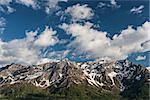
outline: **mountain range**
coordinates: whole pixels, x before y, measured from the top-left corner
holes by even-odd
[[[127,60],[120,61],[106,60],[108,59],[103,60],[99,60],[86,62],[76,62],[66,59],[56,62],[53,61],[37,65],[31,65],[11,64],[4,67],[0,68],[0,99],[9,100],[42,100],[40,99],[47,100],[103,100],[149,100],[149,94],[150,76],[150,72],[149,68],[144,67],[140,65],[133,64]]]

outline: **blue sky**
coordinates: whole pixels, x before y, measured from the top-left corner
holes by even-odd
[[[66,58],[77,61],[82,61],[93,60],[93,59],[109,57],[115,60],[129,59],[132,62],[146,66],[150,65],[149,61],[150,49],[149,44],[150,39],[149,34],[150,34],[149,5],[150,4],[149,0],[93,0],[95,1],[87,0],[44,0],[46,1],[38,0],[0,0],[0,61],[0,65],[12,63],[12,62],[19,63],[35,64],[39,61],[46,61],[50,59],[57,59],[57,60]],[[27,61],[29,57],[30,61]],[[23,50],[18,49],[22,48]],[[34,56],[31,55],[34,54]]]

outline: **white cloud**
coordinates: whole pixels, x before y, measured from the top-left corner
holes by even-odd
[[[9,5],[12,1],[13,0],[0,0],[0,5]]]
[[[122,6],[116,3],[118,2],[115,0],[110,0],[110,4],[105,2],[100,2],[97,4],[97,8],[104,8],[102,9],[107,8],[114,8],[112,9],[116,8],[114,9],[119,8]]]
[[[110,1],[112,5],[116,6],[117,4],[116,0],[112,0]]]
[[[6,25],[6,21],[5,18],[1,17],[0,20],[0,27],[4,27]]]
[[[5,18],[1,17],[0,20],[0,34],[2,34],[4,30],[5,30],[6,22]]]
[[[43,58],[39,60],[36,65],[38,65],[50,62],[59,62],[59,60],[46,58]]]
[[[8,42],[2,42],[4,41],[0,40],[0,65],[3,65],[11,63],[15,63],[30,64],[36,64],[40,59],[41,61],[42,57],[41,50],[47,47],[54,45],[54,43],[51,44],[51,43],[48,44],[43,46],[42,44],[41,44],[37,46],[35,42],[35,40],[36,42],[39,38],[35,38],[37,37],[37,31],[33,32],[31,31],[26,33],[26,37],[21,39],[15,39]],[[41,40],[48,39],[48,43],[52,41],[49,41],[49,38],[42,37],[43,33],[45,34],[48,34],[46,33],[49,29],[48,28],[48,26],[42,34],[39,35],[40,38]],[[52,37],[50,35],[47,36],[50,37],[48,36]],[[49,31],[48,33],[49,34]],[[45,39],[42,39],[43,38]]]
[[[68,0],[45,0],[46,4],[45,2],[45,12],[48,14],[50,14],[54,11],[58,10],[60,7],[58,6],[58,2],[68,2]]]
[[[108,7],[119,8],[122,6],[117,4],[117,0],[110,0],[111,5],[107,4]]]
[[[49,8],[53,8],[56,7],[59,1],[60,0],[47,0],[47,5]]]
[[[0,0],[0,11],[5,13],[9,13],[7,14],[12,13],[17,10],[15,10],[15,9],[11,7],[11,3],[13,2],[24,5],[28,7],[33,7],[31,8],[36,9],[40,7],[38,4],[38,0],[13,0],[15,1],[11,0]]]
[[[37,0],[16,0],[16,2],[24,5],[28,7],[30,7],[30,6],[34,9],[40,8],[39,7],[39,6],[37,2]]]
[[[133,7],[130,11],[130,12],[135,14],[139,14],[143,12],[144,7],[145,6],[141,5],[138,7]]]
[[[5,30],[5,28],[0,28],[0,34],[4,34],[3,33]]]
[[[16,63],[22,63],[29,64],[37,62],[35,61],[38,60],[38,50],[35,48],[34,47],[32,44],[33,44],[33,39],[34,37],[27,36],[26,38],[21,39],[17,39],[7,42],[0,41],[0,48],[2,52],[0,52],[0,63],[1,65],[15,62]]]
[[[12,13],[16,11],[15,9],[9,6],[7,6],[7,13]]]
[[[59,0],[45,0],[47,1],[45,5],[45,12],[48,14],[52,13],[52,9],[58,9],[59,8],[57,4],[58,4]]]
[[[136,60],[138,61],[141,60],[145,60],[146,58],[146,56],[137,56]]]
[[[0,5],[0,12],[5,12],[4,8]]]
[[[65,13],[67,13],[71,15],[73,20],[80,20],[85,19],[89,19],[94,15],[93,11],[90,7],[89,8],[87,4],[82,5],[78,4],[74,5],[72,7],[68,7],[65,11]]]
[[[59,51],[53,51],[48,53],[48,57],[52,59],[61,60],[65,58],[68,54],[70,51],[71,50],[63,50]]]
[[[9,13],[8,14],[13,12],[16,11],[15,9],[11,7],[12,2],[18,3],[19,4],[24,5],[28,7],[32,7],[34,9],[40,9],[44,7],[46,13],[49,14],[53,12],[54,11],[58,10],[60,7],[58,5],[59,2],[68,2],[68,0],[0,0],[0,11],[5,13]]]
[[[145,49],[144,44],[147,43],[145,42],[150,40],[150,22],[146,22],[141,26],[137,27],[137,29],[132,29],[134,28],[130,27],[126,29],[121,31],[121,33],[119,36],[115,35],[112,40],[106,36],[107,34],[107,32],[98,31],[92,28],[93,24],[87,23],[84,25],[82,25],[75,23],[69,25],[67,24],[62,24],[61,28],[65,30],[68,34],[71,34],[74,38],[75,36],[75,40],[70,43],[70,47],[71,46],[77,49],[76,50],[81,52],[82,53],[86,52],[96,57],[109,57],[114,59],[119,60],[127,58],[128,55],[134,52],[136,52],[141,51],[139,52],[145,51]],[[147,48],[147,50],[150,50],[150,48]]]
[[[143,53],[145,51],[149,51],[150,49],[150,40],[147,41],[142,44],[143,49],[144,47]]]
[[[97,6],[97,7],[101,8],[106,6],[106,3],[100,2],[99,2]]]
[[[5,13],[5,12],[9,14],[10,13],[12,13],[16,10],[9,5],[12,3],[12,0],[0,0],[0,11]]]
[[[146,47],[142,45],[145,45],[146,42],[150,40],[150,22],[145,22],[141,27],[137,27],[136,31],[135,29],[134,29],[130,26],[126,29],[122,31],[120,35],[118,36],[115,35],[113,38],[114,40],[113,39],[112,44],[113,46],[117,46],[121,47],[122,52],[126,53],[127,55],[129,51],[130,52],[134,52],[141,51],[145,51],[145,49],[150,50],[150,48],[143,48]]]
[[[35,41],[35,45],[44,47],[48,47],[47,46],[56,44],[58,41],[58,39],[54,36],[56,33],[56,31],[53,31],[52,28],[50,28],[47,26],[45,30],[44,30],[40,36],[37,37],[39,38]]]

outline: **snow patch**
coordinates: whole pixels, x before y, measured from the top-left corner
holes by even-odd
[[[147,67],[146,68],[150,73],[150,66],[149,66]]]
[[[27,80],[35,79],[36,78],[42,75],[44,73],[42,72],[38,72],[32,75],[28,75],[26,79]]]
[[[136,77],[136,78],[134,79],[139,80],[141,79],[141,75],[137,76]]]
[[[115,84],[113,78],[114,77],[116,77],[117,73],[113,71],[114,72],[108,73],[108,75],[110,78],[114,86]]]

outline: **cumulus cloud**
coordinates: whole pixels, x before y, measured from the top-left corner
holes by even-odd
[[[137,27],[137,29],[133,29],[130,25],[127,29],[123,30],[119,36],[116,35],[113,37],[114,41],[112,41],[112,45],[115,46],[120,46],[122,48],[123,52],[127,52],[126,53],[130,52],[145,51],[145,49],[147,49],[147,52],[150,48],[145,48],[144,48],[143,44],[144,46],[146,42],[150,40],[150,22],[146,22],[141,26]]]
[[[52,13],[52,12],[57,10],[61,8],[58,6],[59,1],[60,2],[68,2],[68,0],[0,0],[0,11],[5,13],[9,13],[8,14],[13,12],[16,11],[15,9],[10,6],[12,5],[10,4],[15,3],[27,6],[28,7],[32,7],[34,9],[43,9],[44,8],[46,13],[48,14]]]
[[[145,60],[146,58],[146,56],[137,56],[136,60],[138,61],[141,60]]]
[[[58,2],[68,2],[68,0],[45,0],[45,12],[48,14],[50,14],[54,11],[60,9],[59,5],[58,7]]]
[[[141,5],[138,7],[134,7],[129,11],[134,14],[139,14],[143,12],[144,7],[145,6]]]
[[[36,65],[38,65],[50,62],[59,62],[59,60],[46,58],[43,58],[39,60]]]
[[[70,14],[73,20],[77,20],[88,19],[92,18],[93,14],[94,15],[93,11],[90,7],[89,8],[87,4],[82,5],[78,4],[77,4],[75,5],[74,5],[70,7],[68,7],[65,11],[65,13]]]
[[[62,60],[63,59],[69,54],[70,50],[63,50],[59,51],[53,51],[48,53],[48,57],[52,59],[58,60]]]
[[[17,39],[7,42],[3,42],[1,39],[0,44],[0,50],[1,48],[0,52],[1,50],[0,55],[0,64],[4,65],[2,64],[4,64],[16,62],[17,63],[27,63],[27,64],[31,63],[35,63],[36,61],[37,59],[38,61],[38,50],[35,48],[34,47],[32,44],[34,39],[34,37],[31,37],[27,34],[26,33],[27,37],[22,39]],[[30,34],[32,33],[34,32],[30,32]]]
[[[145,47],[143,46],[146,42],[150,40],[150,22],[146,22],[141,26],[137,27],[137,29],[133,29],[130,25],[127,29],[121,31],[121,34],[119,35],[115,35],[112,40],[108,37],[105,35],[109,34],[106,32],[98,31],[92,28],[93,24],[89,23],[84,24],[86,25],[81,25],[77,23],[69,24],[65,24],[65,23],[60,26],[60,28],[64,29],[67,33],[72,35],[72,37],[75,37],[74,41],[71,42],[70,45],[71,46],[75,48],[77,49],[75,50],[82,52],[80,53],[86,52],[89,54],[93,55],[95,57],[101,57],[99,58],[105,57],[109,57],[114,59],[119,60],[127,58],[128,55],[134,52],[136,52],[141,51],[139,52],[145,51]],[[147,50],[150,50],[150,48],[147,48]]]
[[[116,0],[111,0],[111,4],[115,6],[117,5],[117,4]]]
[[[15,12],[16,10],[13,8],[9,6],[7,6],[7,12],[8,14],[11,13]]]
[[[122,5],[118,5],[116,0],[110,0],[110,4],[108,3],[103,2],[99,2],[97,6],[98,8],[102,8],[106,7],[111,8],[120,8],[121,6]]]
[[[0,5],[9,5],[12,1],[13,0],[0,0]]]
[[[106,6],[106,3],[100,2],[99,2],[97,6],[97,7],[101,8]]]
[[[28,32],[26,33],[26,37],[21,39],[15,39],[8,42],[2,42],[4,41],[0,40],[0,64],[3,65],[16,62],[14,63],[30,64],[35,64],[40,60],[42,59],[42,55],[41,53],[42,49],[46,48],[46,47],[54,45],[55,44],[48,40],[50,39],[48,38],[43,37],[43,34],[50,34],[48,30],[49,30],[53,31],[47,27],[44,31],[43,33],[38,36],[43,41],[47,41],[51,43],[46,43],[46,44],[45,46],[45,42],[40,43],[40,45],[35,45],[37,40],[38,40],[40,39],[35,37],[37,37],[37,33],[39,33],[37,31],[33,32]],[[49,35],[48,35],[48,36],[52,37]],[[57,38],[56,36],[55,38]],[[46,33],[47,32],[49,33]],[[45,39],[47,40],[44,40]]]
[[[83,26],[79,24],[75,23],[70,25],[64,24],[60,27],[67,31],[67,33],[73,35],[71,36],[75,37],[75,40],[69,44],[77,49],[77,51],[86,52],[87,52],[93,55],[97,55],[97,53],[101,53],[102,55],[100,56],[107,56],[106,52],[103,52],[107,49],[104,47],[109,47],[110,39],[106,37],[106,34],[108,33],[104,32],[98,31],[91,28],[94,25],[90,23],[87,23]]]
[[[45,8],[45,12],[48,14],[52,13],[52,9],[56,9],[55,10],[60,8],[57,6],[59,5],[57,5],[59,1],[60,0],[46,0]]]
[[[4,27],[6,25],[6,21],[5,18],[1,17],[0,20],[0,27]]]
[[[16,0],[16,2],[24,5],[28,7],[30,7],[30,6],[34,9],[40,8],[39,7],[39,6],[37,2],[39,0]]]
[[[122,6],[117,4],[117,0],[110,0],[111,5],[108,5],[108,6],[116,8],[120,8]]]
[[[141,44],[144,49],[143,51],[149,51],[150,49],[150,40],[147,41],[142,44]]]
[[[0,34],[2,34],[5,29],[6,22],[5,18],[1,17],[0,20]]]
[[[47,26],[45,30],[44,30],[40,36],[37,37],[39,38],[35,41],[35,45],[43,47],[47,47],[47,46],[56,44],[58,40],[54,35],[56,34],[56,31],[53,31],[52,28],[50,28]]]
[[[13,2],[24,5],[28,7],[33,7],[31,8],[36,9],[40,7],[38,4],[38,0],[13,0],[15,1],[11,0],[0,0],[0,11],[5,13],[9,13],[7,14],[12,13],[16,11],[15,9],[11,7],[11,3]]]
[[[16,10],[9,5],[12,3],[12,0],[0,0],[0,11],[6,13],[11,13],[15,11]]]

